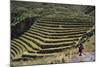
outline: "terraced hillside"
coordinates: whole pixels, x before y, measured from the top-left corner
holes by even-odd
[[[39,58],[48,57],[57,56],[57,53],[62,52],[67,49],[68,50],[75,48],[77,48],[80,42],[83,42],[84,43],[88,37],[92,36],[94,33],[94,21],[93,16],[86,15],[82,16],[84,15],[76,15],[72,16],[74,15],[62,14],[65,12],[60,12],[60,14],[58,10],[58,13],[49,14],[43,17],[43,16],[35,21],[29,21],[25,22],[28,23],[32,22],[31,23],[29,27],[26,31],[22,31],[24,32],[19,36],[16,37],[11,40],[11,60],[12,64],[14,62],[19,62],[21,60],[25,60],[22,62],[26,61],[31,60],[35,58]],[[65,10],[69,8],[65,8],[63,7],[64,11]],[[76,12],[72,12],[70,13],[74,13]],[[33,63],[31,64],[35,64],[37,63]],[[16,22],[11,22],[14,23]],[[15,23],[18,24],[20,23]],[[23,65],[25,64],[20,64]],[[70,10],[70,7],[69,9]],[[23,22],[24,24],[24,21]],[[19,29],[20,31],[20,28]]]

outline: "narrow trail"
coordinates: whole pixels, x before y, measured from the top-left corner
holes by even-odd
[[[88,52],[86,53],[81,56],[80,56],[77,54],[73,56],[72,57],[72,58],[68,61],[72,63],[81,62],[90,62],[95,61],[95,53],[93,52],[90,53]]]

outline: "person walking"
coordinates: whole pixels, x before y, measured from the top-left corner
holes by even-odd
[[[82,56],[83,51],[84,47],[82,43],[80,43],[79,48],[79,56]]]

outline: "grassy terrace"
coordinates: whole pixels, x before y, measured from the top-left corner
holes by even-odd
[[[45,41],[42,42],[42,41],[38,39],[33,39],[33,37],[31,36],[24,35],[21,37],[23,37],[30,40],[34,40],[40,42],[41,46],[43,43],[45,45],[43,42],[46,42],[46,44],[50,44],[49,43]],[[52,42],[53,40],[50,42],[51,46],[53,43],[56,44],[56,43]],[[63,41],[65,39],[60,39]],[[59,44],[59,40],[60,40],[59,38],[58,42]],[[47,40],[50,41],[50,39]],[[45,38],[44,40],[46,40]],[[55,42],[58,40],[54,39],[57,40]],[[69,41],[70,41],[70,40],[69,39]]]
[[[41,23],[37,23],[37,25],[43,26],[54,27],[59,27],[59,25],[63,26],[61,27],[65,26],[69,26],[68,25],[71,27],[72,26],[92,26],[89,24],[77,24],[79,23],[75,24],[63,24],[64,23],[60,24],[50,24]]]
[[[33,47],[29,46],[26,42],[25,44],[24,41],[19,39],[15,39],[15,41],[13,42],[19,43],[24,47],[22,48],[26,50],[23,51],[32,51],[36,52],[36,51]]]
[[[42,41],[47,41],[45,42],[49,41],[56,41],[65,40],[65,37],[67,41],[68,39],[66,38],[69,38],[69,40],[72,38],[74,38],[74,35],[66,36],[61,36],[61,38],[56,38],[54,35],[55,38],[49,38],[52,37],[54,36],[51,36],[50,37],[49,36],[45,38],[45,37],[37,35],[36,33],[36,35],[32,35],[32,33],[26,33],[24,34],[34,38],[38,39]],[[78,35],[76,37],[80,36],[82,35]],[[52,39],[53,39],[54,40],[52,40]]]
[[[38,33],[44,34],[47,35],[56,36],[60,36],[58,35],[62,36],[67,35],[71,35],[77,33],[77,34],[80,33],[78,34],[83,33],[86,31],[79,31],[81,32],[76,31],[74,32],[72,31],[68,33],[58,33],[60,34],[54,33],[44,32],[40,30],[34,29],[35,30],[31,29],[32,30],[37,32]],[[72,33],[71,34],[71,32],[72,32]]]
[[[39,20],[42,21],[46,21],[59,22],[57,23],[62,22],[73,22],[71,23],[76,22],[76,23],[81,22],[86,22],[84,23],[88,22],[92,22],[93,19],[90,18],[94,18],[93,17],[85,15],[86,16],[82,15],[84,16],[69,16],[71,15],[68,16],[64,15],[66,16],[57,14],[53,17],[54,16],[50,17],[45,17]]]
[[[55,46],[53,45],[57,46],[57,43],[59,45],[64,44],[68,45],[67,44],[67,43],[71,43],[72,45],[71,41],[67,42],[66,41],[62,42],[58,42],[60,41],[53,43],[55,42],[50,41],[52,42],[47,43],[37,40],[39,39],[34,39],[31,37],[23,35],[23,39],[24,37],[27,41],[27,39],[30,40],[35,43],[39,46],[44,45],[44,46],[47,45],[48,46],[49,45],[53,46],[51,45]],[[73,41],[73,40],[72,39],[72,41]],[[63,46],[64,45],[62,45],[62,46]]]
[[[23,49],[19,46],[12,43],[11,46],[12,47],[13,47],[19,51],[21,54],[23,51]]]
[[[62,24],[60,25],[67,24],[78,24],[76,25],[81,24],[90,24],[92,23],[88,21],[88,22],[79,21],[81,22],[77,21],[79,22],[73,21],[58,21],[60,22],[54,21],[50,21],[46,20],[40,21],[42,20],[37,20],[37,23],[44,24],[59,24],[57,25]]]
[[[72,53],[73,48],[75,51],[76,47],[81,40],[82,36],[83,38],[83,39],[87,36],[91,36],[93,33],[90,32],[94,24],[94,17],[84,13],[81,9],[84,7],[80,5],[81,6],[63,5],[52,4],[38,3],[30,3],[30,4],[26,2],[13,2],[12,0],[11,11],[11,27],[15,30],[14,35],[17,37],[14,37],[11,41],[11,54],[12,64],[15,59],[17,63],[18,61],[16,60],[23,59],[33,59],[47,57],[55,56],[59,53],[61,52]],[[17,33],[20,33],[20,35],[17,35]],[[36,61],[38,61],[37,59]],[[20,61],[19,62],[20,64]]]
[[[85,31],[87,30],[85,29],[86,30],[82,29],[84,30],[66,30],[62,32],[50,31],[45,30],[36,28],[33,28],[29,30],[32,31],[32,29],[35,33],[35,31],[39,31],[41,33],[47,34],[52,36],[53,35],[57,34],[58,33],[62,35],[62,34],[71,33],[79,32],[80,31],[80,32]]]
[[[92,25],[70,25],[66,24],[68,25],[60,25],[62,28],[67,28],[74,27],[72,28],[79,27],[92,27]],[[40,26],[51,27],[55,27],[56,28],[60,26],[58,25],[55,25],[51,24],[53,25],[47,24],[36,24]]]
[[[39,57],[50,56],[54,56],[56,54],[52,53],[47,53],[49,54],[41,53],[32,53],[26,52],[28,53],[25,53],[21,56],[23,57],[27,57],[34,58]]]
[[[55,29],[51,30],[47,30],[47,27],[46,26],[48,25],[43,25],[43,26],[44,27],[46,28],[46,29],[39,28],[39,29],[36,27],[35,28],[33,23],[33,26],[26,32],[20,37],[11,43],[19,44],[18,43],[23,45],[25,48],[23,48],[29,51],[27,52],[33,52],[31,53],[36,52],[37,52],[37,55],[35,55],[35,58],[38,54],[39,53],[52,53],[61,51],[65,49],[71,48],[73,45],[74,43],[75,45],[75,41],[78,41],[78,38],[84,34],[88,29],[82,28],[84,29],[79,29],[78,31],[78,28],[72,28],[72,26],[68,26],[71,27],[67,30],[64,29],[64,31],[65,32],[60,32],[59,31],[59,30],[62,31],[63,31],[63,28],[62,30],[59,29],[58,30],[58,31],[57,33],[56,30]],[[17,55],[15,54],[19,55],[21,51],[15,51],[18,50],[14,47],[13,49],[12,47],[12,53],[14,54],[13,56]],[[22,57],[29,56],[29,57],[33,55],[33,57],[34,57],[33,53],[32,55],[28,54],[30,55],[26,54],[22,54]],[[77,26],[81,27],[81,23],[80,25]],[[50,26],[50,27],[55,28],[55,27]],[[42,26],[40,24],[39,27]],[[86,28],[85,24],[84,25]],[[58,35],[58,33],[59,32],[59,33]],[[61,37],[63,38],[60,38]],[[56,39],[53,39],[54,38]]]
[[[91,28],[91,26],[89,27],[85,26],[87,27],[84,26],[84,27],[81,26],[77,27],[69,27],[65,28],[64,26],[63,28],[57,27],[52,28],[54,27],[48,27],[37,25],[33,25],[36,27],[43,28],[47,29],[45,28],[52,30],[59,30],[68,29],[77,28],[75,29],[84,28],[88,27],[86,28]]]
[[[61,38],[59,37],[60,38],[56,37],[45,37],[41,36],[38,38],[39,37],[34,37],[35,38],[41,41],[48,43],[50,41],[54,42],[61,41],[62,43],[63,39],[65,41],[72,41],[72,39],[75,40],[77,39],[74,37],[79,37],[83,35],[79,35],[75,36],[74,35],[72,36],[68,36],[70,37],[66,36],[66,37],[62,36]],[[31,38],[32,36],[31,35],[33,34],[26,33],[26,35],[30,36]],[[68,39],[67,40],[67,38],[68,38]]]
[[[78,34],[74,35],[64,36],[50,36],[52,35],[48,36],[50,34],[47,35],[38,33],[34,31],[35,32],[31,31],[27,31],[29,32],[25,33],[26,35],[31,34],[29,35],[34,34],[44,38],[47,38],[46,40],[48,41],[48,38],[50,39],[62,39],[63,37],[63,39],[67,38],[71,38],[76,37],[84,35],[82,34],[76,35]],[[43,41],[44,41],[44,40],[43,39]],[[53,41],[54,41],[55,40],[53,40]]]
[[[14,41],[12,41],[11,46],[16,46],[14,47],[19,48],[19,50],[23,52],[25,49],[22,45],[19,45],[21,44]]]
[[[82,25],[84,26],[87,25],[85,26],[90,25],[91,27],[91,23],[61,23],[63,24],[55,23],[51,23],[53,24],[47,23],[42,23],[44,22],[40,23],[37,22],[36,24],[38,25],[45,26],[58,27],[59,25],[63,27],[64,26],[69,26],[67,25],[72,26],[80,26],[78,25],[82,26]]]
[[[86,22],[86,24],[84,23],[85,24],[81,24],[78,22],[77,21],[75,25],[75,22],[71,24],[72,23],[68,24],[67,21],[65,26],[65,23],[62,23],[61,27],[63,28],[58,28],[61,26],[59,26],[61,22],[58,23],[58,25],[56,24],[51,23],[51,24],[44,22],[46,23],[35,22],[28,31],[24,32],[24,34],[19,37],[18,38],[13,40],[12,42],[13,46],[15,44],[17,44],[18,46],[17,48],[13,47],[12,45],[12,49],[11,52],[13,53],[13,57],[15,57],[21,54],[22,54],[22,57],[28,56],[30,56],[28,57],[33,56],[33,57],[40,56],[38,55],[39,52],[40,53],[42,54],[42,55],[40,55],[41,56],[43,55],[42,53],[55,53],[61,51],[65,49],[69,49],[70,48],[77,43],[74,42],[78,41],[79,37],[80,37],[86,33],[86,31],[88,31],[90,29],[91,25],[91,23],[90,22]],[[18,44],[22,44],[23,50],[25,50],[29,52],[30,53],[37,53],[37,54],[32,55],[31,54],[27,55],[29,54],[23,54],[22,50],[21,49],[19,50],[18,48],[19,46]],[[89,27],[89,28],[85,28],[85,27]]]
[[[37,29],[46,31],[50,32],[59,32],[64,31],[62,32],[66,31],[64,32],[68,31],[72,30],[70,31],[75,30],[73,31],[78,30],[88,30],[88,28],[77,28],[79,29],[75,28],[61,28],[63,27],[59,28],[59,27],[54,29],[50,29],[47,27],[48,28],[44,27],[41,27],[33,25],[35,26],[31,27]],[[55,31],[55,30],[56,30],[57,31]],[[30,29],[31,29],[31,28],[30,28]]]
[[[18,54],[19,55],[21,51],[18,49],[12,46],[11,45],[11,49],[15,51],[17,55]]]

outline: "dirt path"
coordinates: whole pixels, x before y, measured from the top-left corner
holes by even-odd
[[[95,35],[92,36],[92,37],[88,39],[90,41],[87,41],[83,44],[85,45],[84,48],[85,46],[84,53],[82,56],[79,56],[79,54],[76,54],[71,57],[68,62],[73,62],[71,63],[78,62],[90,62],[95,61]]]
[[[95,53],[93,52],[89,53],[86,53],[81,56],[80,56],[77,54],[73,56],[72,57],[72,58],[68,61],[73,63],[76,62],[90,62],[95,61]]]

